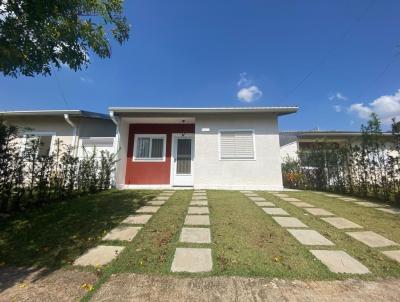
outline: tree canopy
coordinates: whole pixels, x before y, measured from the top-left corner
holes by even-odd
[[[123,13],[123,0],[0,0],[0,71],[6,76],[16,77],[20,75],[33,76],[37,74],[50,75],[52,71],[52,65],[59,69],[63,64],[76,71],[88,66],[89,60],[89,49],[101,58],[107,58],[111,56],[111,46],[108,36],[113,37],[120,45],[128,39],[130,27]]]

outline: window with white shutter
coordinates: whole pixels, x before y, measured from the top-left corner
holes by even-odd
[[[233,160],[237,159],[240,160],[251,160],[255,159],[254,142],[254,130],[220,130],[220,160]]]

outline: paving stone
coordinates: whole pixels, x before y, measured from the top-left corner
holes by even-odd
[[[285,194],[272,194],[275,196],[281,198],[289,198],[289,196]]]
[[[154,198],[151,200],[156,201],[161,201],[159,200],[163,201],[166,201],[171,197],[163,196],[158,196]]]
[[[380,204],[371,202],[354,202],[357,204],[361,206],[368,207],[381,207],[384,205]]]
[[[400,209],[392,208],[376,208],[376,210],[377,210],[388,213],[393,214],[400,214]]]
[[[163,205],[168,201],[164,200],[151,200],[153,201],[149,201],[147,204],[155,206],[159,206]]]
[[[135,212],[140,213],[156,213],[160,208],[160,206],[144,206],[140,208]]]
[[[363,227],[347,219],[340,217],[324,217],[326,218],[321,218],[321,219],[338,229],[348,229],[359,228],[363,228]]]
[[[312,208],[316,207],[306,202],[301,202],[301,201],[299,202],[291,202],[291,204],[297,207],[304,208]]]
[[[318,216],[334,216],[334,214],[324,209],[320,208],[305,208],[304,210],[313,215]]]
[[[189,207],[188,212],[188,214],[209,214],[209,210],[208,207]]]
[[[182,230],[180,237],[180,242],[195,243],[211,243],[211,236],[210,229],[208,228],[191,228],[183,227]]]
[[[356,198],[342,197],[337,198],[344,201],[357,201],[357,199]]]
[[[280,226],[285,227],[295,227],[304,228],[308,228],[308,226],[306,225],[298,219],[293,217],[272,217]]]
[[[390,251],[383,251],[382,253],[388,257],[400,263],[400,250],[394,250]]]
[[[398,245],[398,244],[374,232],[370,231],[362,231],[360,232],[346,232],[348,235],[370,247],[384,247]]]
[[[192,200],[207,200],[207,197],[203,196],[192,196]]]
[[[336,198],[343,197],[341,195],[331,194],[324,194],[325,196],[330,197]]]
[[[255,202],[256,205],[262,207],[275,207],[275,204],[271,202],[263,201],[261,202]]]
[[[310,252],[325,265],[327,266],[329,270],[335,273],[360,274],[366,274],[370,273],[369,269],[344,251],[338,250],[311,250]]]
[[[185,219],[185,225],[210,225],[209,215],[187,215]]]
[[[190,206],[208,206],[208,201],[206,200],[193,200],[190,202]]]
[[[118,256],[118,254],[126,247],[120,246],[110,246],[100,245],[91,249],[86,253],[75,260],[74,265],[88,266],[92,266],[105,265],[112,261],[112,260]]]
[[[243,195],[247,196],[245,197],[252,198],[259,197],[259,195],[255,193],[247,193]]]
[[[329,240],[322,235],[318,232],[314,230],[304,230],[292,229],[288,229],[288,232],[298,240],[301,244],[306,245],[327,246],[331,246],[335,244]]]
[[[129,224],[146,224],[152,216],[153,215],[148,215],[144,214],[146,215],[132,215],[128,216],[125,220],[122,221],[122,223]]]
[[[262,197],[256,196],[258,197],[249,197],[249,199],[255,202],[266,201],[266,199]]]
[[[282,199],[282,200],[290,202],[299,202],[302,201],[296,198],[290,197],[285,197],[283,198]]]
[[[284,210],[280,208],[262,208],[264,212],[270,215],[283,216],[290,216],[289,213],[288,213]]]
[[[103,240],[115,240],[126,241],[130,241],[134,238],[141,228],[141,227],[122,226],[118,226],[110,231],[110,232],[103,237]]]
[[[171,269],[172,272],[189,272],[193,273],[200,272],[208,272],[212,270],[212,262],[211,249],[205,248],[177,248],[174,257]]]

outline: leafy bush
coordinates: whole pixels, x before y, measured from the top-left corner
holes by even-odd
[[[393,121],[391,138],[384,136],[381,129],[381,123],[377,115],[373,114],[366,125],[362,125],[361,130],[362,134],[359,142],[349,140],[343,144],[339,144],[327,141],[319,141],[310,145],[307,149],[298,151],[298,159],[287,158],[283,161],[282,168],[284,185],[289,188],[308,189],[349,194],[365,197],[371,197],[387,201],[391,200],[400,204],[400,124]]]
[[[106,151],[89,153],[85,151],[82,158],[75,157],[73,146],[63,144],[58,138],[54,144],[54,151],[49,155],[43,155],[39,154],[40,141],[33,137],[27,139],[25,145],[21,145],[21,133],[17,127],[7,125],[0,120],[0,212],[13,212],[25,210],[35,206],[40,206],[53,201],[59,201],[77,195],[87,194],[109,189],[111,185],[111,179],[116,160],[114,154]]]

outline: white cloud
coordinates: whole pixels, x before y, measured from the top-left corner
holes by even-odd
[[[246,72],[242,72],[241,74],[240,72],[240,78],[238,82],[237,81],[237,86],[240,87],[247,87],[251,85],[252,83],[252,81],[248,78],[248,74]]]
[[[340,100],[344,101],[348,100],[348,97],[344,95],[340,92],[336,92],[336,93],[330,96],[329,95],[329,100],[333,101],[334,100]]]
[[[81,82],[88,83],[90,84],[94,82],[94,81],[93,79],[89,77],[85,77],[81,76],[80,79]]]
[[[365,105],[362,103],[352,104],[347,111],[352,112],[357,114],[359,118],[368,119],[370,114],[373,112],[377,114],[382,121],[382,123],[387,125],[391,124],[393,118],[400,119],[400,89],[393,95],[385,95],[378,98],[373,101],[367,105]]]
[[[333,107],[336,112],[341,112],[342,111],[342,107],[340,105],[337,105],[333,106]]]
[[[248,103],[250,103],[258,99],[262,96],[262,91],[256,86],[254,85],[252,86],[240,89],[237,94],[237,98],[241,101]]]

